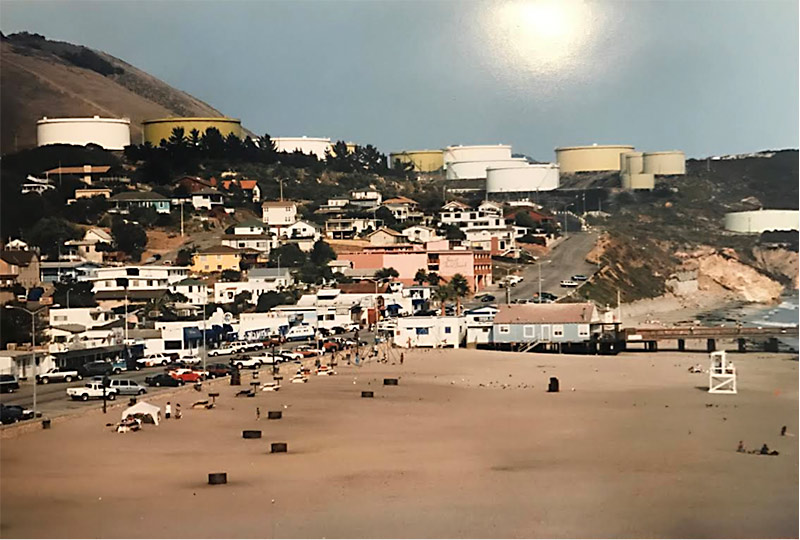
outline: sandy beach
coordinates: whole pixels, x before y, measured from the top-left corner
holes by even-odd
[[[207,386],[222,392],[213,410],[190,410],[190,402],[203,396],[190,389],[152,402],[162,407],[167,400],[183,404],[184,417],[136,433],[116,434],[104,425],[119,420],[121,408],[54,423],[52,430],[39,430],[1,441],[0,536],[5,537],[390,537],[688,537],[798,537],[798,362],[795,354],[732,354],[740,374],[738,395],[708,395],[708,374],[689,374],[686,368],[699,362],[708,367],[705,353],[627,353],[615,357],[521,354],[467,350],[405,352],[405,365],[369,363],[360,368],[339,366],[336,377],[311,377],[307,384],[285,384],[280,392],[261,392],[254,398],[238,398],[226,379]],[[779,457],[736,453],[739,439],[751,450],[767,443]],[[207,486],[207,474],[227,471],[228,485]],[[270,442],[288,442],[288,454],[268,454]],[[561,393],[550,394],[545,391],[550,376],[560,379]],[[263,439],[243,440],[244,429],[262,429]],[[282,420],[266,420],[267,410],[283,410]],[[381,385],[386,376],[400,378],[396,388]],[[374,390],[375,399],[361,399],[361,390]],[[779,436],[784,424],[790,435]]]

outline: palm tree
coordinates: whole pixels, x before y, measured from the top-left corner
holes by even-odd
[[[453,298],[453,293],[452,289],[449,284],[448,284],[438,286],[433,296],[435,300],[439,301],[441,306],[441,315],[444,316],[445,315],[446,301]]]
[[[448,284],[451,289],[453,295],[456,299],[457,303],[457,315],[460,315],[461,311],[461,298],[465,297],[469,292],[469,284],[463,275],[459,274],[453,275]]]
[[[427,274],[427,278],[426,280],[430,286],[436,287],[438,286],[441,279],[437,273],[431,273]]]
[[[428,279],[428,275],[426,271],[425,270],[421,268],[416,273],[414,278],[414,282],[418,283],[420,286],[424,284],[427,280]]]

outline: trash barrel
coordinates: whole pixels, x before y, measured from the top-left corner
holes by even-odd
[[[547,392],[555,393],[559,392],[559,382],[558,378],[554,377],[550,377],[548,388]]]
[[[397,386],[398,384],[398,379],[396,378],[385,378],[383,382],[384,386]]]
[[[268,418],[269,420],[280,419],[282,418],[282,411],[268,411]]]
[[[374,392],[372,391],[362,391],[361,393],[361,397],[364,398],[373,398],[374,396]]]
[[[241,385],[241,374],[238,369],[237,370],[233,370],[231,373],[230,385],[234,386],[238,386]]]
[[[259,430],[244,430],[242,433],[244,439],[260,439],[263,433]]]
[[[50,429],[51,427],[51,420],[49,419],[46,419],[42,420],[42,428],[45,429]]]
[[[208,485],[219,485],[227,483],[227,473],[208,473]]]
[[[287,443],[281,442],[277,442],[279,443],[271,443],[271,453],[285,453],[288,451],[288,447]]]

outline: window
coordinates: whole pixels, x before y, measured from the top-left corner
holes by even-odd
[[[416,335],[428,335],[429,333],[429,329],[427,328],[416,328],[415,331]]]
[[[500,326],[499,324],[499,333],[502,334],[509,334],[510,332],[510,325],[505,324],[501,324]]]
[[[553,336],[556,337],[563,337],[564,334],[562,325],[553,325]]]
[[[589,335],[589,325],[588,325],[583,324],[578,326],[578,333],[580,337],[588,337]]]
[[[182,341],[178,340],[165,340],[164,342],[164,346],[165,350],[178,350],[182,349]]]
[[[451,327],[447,326],[449,327],[445,327],[445,334],[450,334],[451,332]]]
[[[222,270],[222,265],[217,265],[217,270]]]
[[[523,333],[525,338],[534,338],[535,334],[535,327],[532,325],[525,325],[523,331],[524,329]]]

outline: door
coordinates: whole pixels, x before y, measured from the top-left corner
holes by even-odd
[[[540,337],[540,341],[545,342],[550,342],[551,338],[551,326],[549,325],[540,325],[541,336]]]

